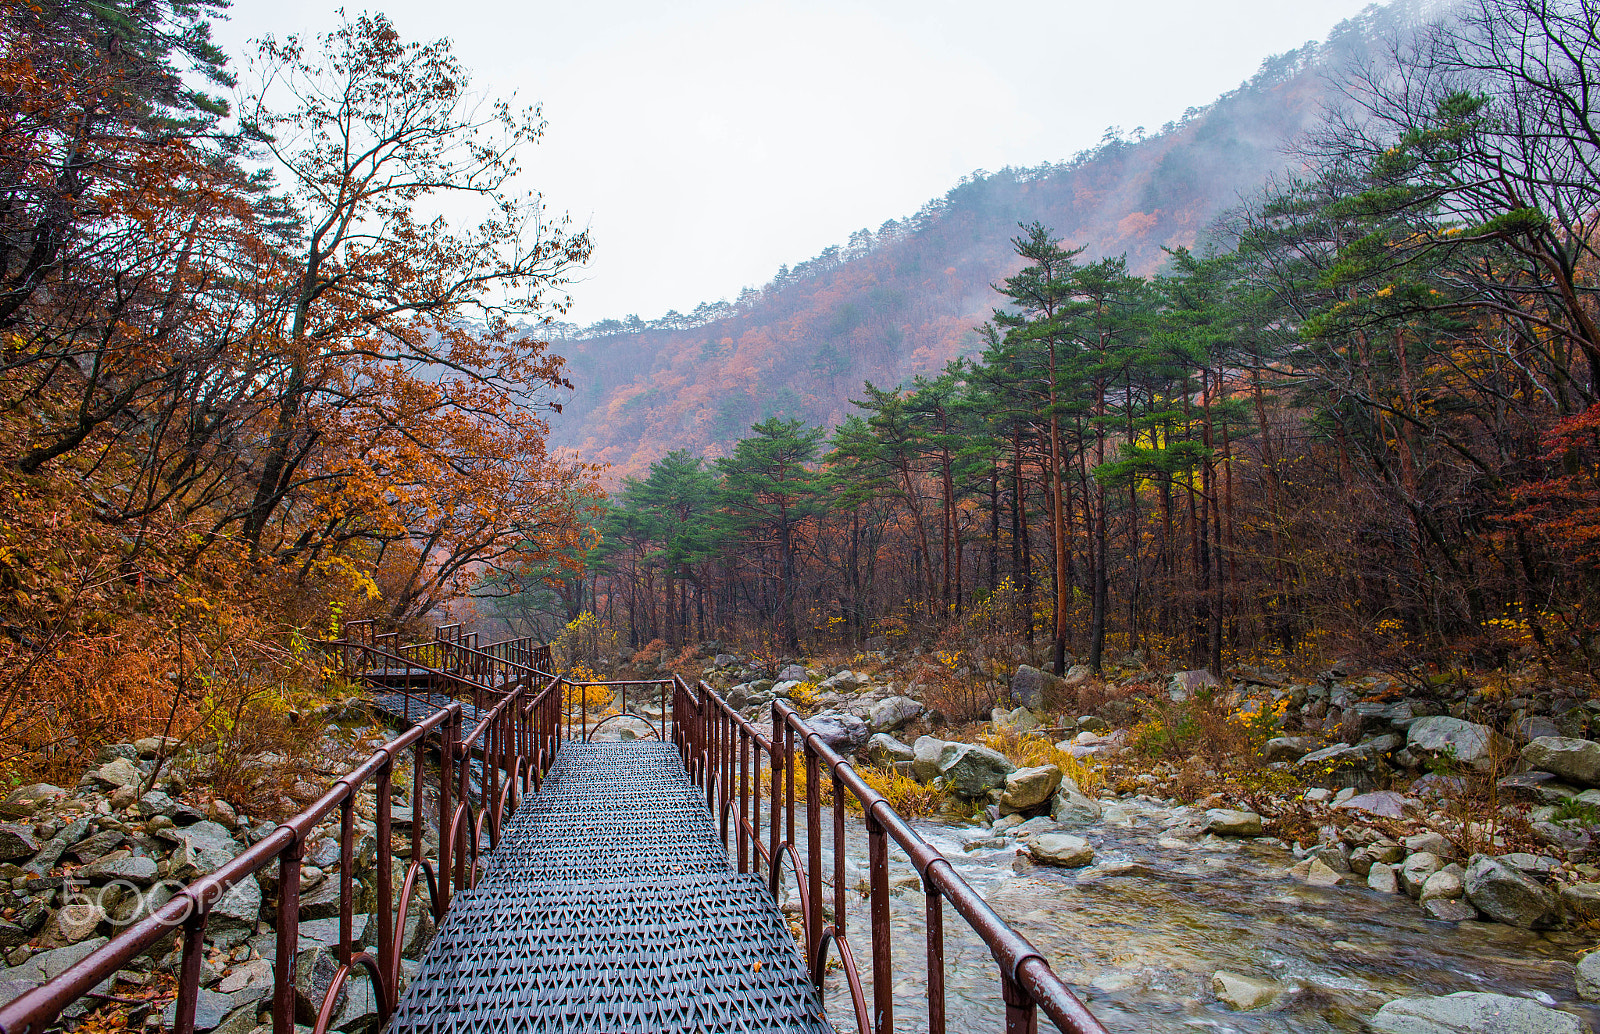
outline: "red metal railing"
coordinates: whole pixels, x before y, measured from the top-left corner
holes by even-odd
[[[503,822],[530,786],[537,789],[561,741],[561,691],[555,679],[536,682],[526,678],[498,693],[474,685],[480,699],[495,699],[476,726],[465,731],[460,702],[436,711],[388,743],[333,785],[319,800],[217,870],[187,886],[164,905],[49,982],[0,1007],[0,1033],[37,1034],[56,1021],[63,1009],[177,929],[183,943],[173,1030],[180,1034],[193,1034],[207,923],[211,909],[235,886],[277,863],[276,949],[271,1010],[274,1034],[293,1034],[295,970],[299,935],[299,893],[302,855],[306,839],[322,821],[338,811],[340,828],[338,971],[323,999],[314,1034],[325,1034],[338,996],[349,976],[359,968],[371,975],[380,1023],[384,1025],[398,1002],[402,932],[419,880],[426,883],[429,907],[436,920],[448,909],[454,889],[470,887],[477,878],[477,855],[486,833],[490,848],[497,844]],[[375,801],[377,945],[375,951],[354,951],[354,889],[355,805],[358,794],[370,785]],[[411,857],[396,900],[392,867],[392,779],[397,757],[406,750],[413,751]],[[439,837],[432,861],[426,854],[424,737],[437,739],[439,762],[435,791]],[[372,643],[353,643],[370,666],[417,663]],[[421,665],[436,690],[461,690],[464,679],[456,673]],[[482,795],[475,807],[470,794],[470,761],[480,762]]]
[[[1105,1029],[1050,968],[1044,956],[1000,917],[935,848],[930,845],[783,700],[773,700],[773,733],[769,738],[734,710],[703,681],[693,686],[677,678],[673,700],[674,738],[692,778],[705,788],[708,807],[721,818],[721,833],[741,872],[765,871],[773,897],[778,898],[784,859],[792,866],[799,892],[807,961],[815,984],[821,990],[830,948],[838,954],[848,985],[861,1034],[890,1034],[894,1030],[888,851],[891,838],[910,859],[922,881],[925,898],[928,1032],[945,1034],[944,907],[947,902],[989,948],[997,964],[1008,1032],[1035,1032],[1040,1009],[1063,1033],[1105,1034]],[[846,792],[861,805],[867,834],[872,1001],[869,1009],[853,954],[845,938]],[[833,923],[825,925],[822,877],[823,826],[822,779],[825,770],[832,786]],[[794,770],[797,748],[805,772],[806,861],[801,861],[798,845]],[[767,844],[761,838],[764,770],[766,774]]]

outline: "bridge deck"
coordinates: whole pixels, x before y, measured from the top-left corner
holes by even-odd
[[[671,744],[566,744],[537,795],[528,795],[507,827],[476,888],[459,893],[392,1019],[391,1034],[435,1034],[439,1032],[699,1032],[788,1031],[832,1034],[785,922],[757,875],[735,873],[703,802]]]

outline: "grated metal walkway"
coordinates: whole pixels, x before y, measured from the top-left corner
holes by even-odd
[[[509,1032],[813,1032],[831,1034],[790,932],[759,876],[734,872],[699,791],[688,779],[673,745],[565,743],[538,795],[528,795],[504,831],[499,848],[488,856],[478,887],[458,894],[392,1019],[390,1034]]]

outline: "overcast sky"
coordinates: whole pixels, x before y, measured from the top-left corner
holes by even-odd
[[[479,88],[544,103],[548,135],[525,163],[550,207],[592,230],[596,256],[574,289],[573,321],[585,324],[634,312],[648,319],[736,294],[861,229],[912,213],[971,171],[1060,160],[1098,142],[1107,126],[1155,129],[1248,79],[1265,57],[1326,36],[1333,26],[1367,6],[1363,0],[1018,0],[978,4],[948,0],[854,0],[754,3],[729,0],[531,1],[400,0],[379,6],[410,39],[450,36]],[[254,36],[325,31],[336,22],[336,2],[237,0],[229,22],[217,26],[218,41],[237,57]]]

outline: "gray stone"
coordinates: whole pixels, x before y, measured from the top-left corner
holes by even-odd
[[[1568,915],[1581,922],[1591,922],[1600,921],[1600,883],[1580,883],[1562,886],[1559,893],[1563,908]],[[1508,860],[1502,857],[1503,862]]]
[[[914,754],[913,765],[913,775],[920,783],[927,783],[940,774],[940,757],[948,742],[932,736],[925,735],[918,738],[913,745]]]
[[[1588,1034],[1589,1028],[1574,1015],[1540,1005],[1530,999],[1483,992],[1459,992],[1444,996],[1403,998],[1387,1003],[1367,1022],[1374,1034]]]
[[[1419,851],[1407,856],[1400,870],[1401,887],[1412,897],[1419,897],[1422,889],[1428,878],[1443,868],[1445,863],[1439,856],[1431,852]]]
[[[1102,807],[1098,802],[1085,796],[1076,790],[1075,785],[1067,781],[1057,792],[1052,802],[1052,817],[1058,823],[1064,825],[1088,825],[1100,821],[1102,814]]]
[[[1175,673],[1169,681],[1167,693],[1170,700],[1179,703],[1186,702],[1203,689],[1221,689],[1221,683],[1208,669],[1198,669]]]
[[[865,754],[869,761],[880,766],[888,766],[896,762],[910,762],[915,760],[915,749],[886,733],[879,732],[873,735],[868,741]]]
[[[1404,818],[1409,813],[1419,814],[1424,810],[1418,801],[1395,792],[1386,790],[1360,794],[1335,805],[1335,809],[1361,812],[1394,819]]]
[[[1442,859],[1454,857],[1459,857],[1454,844],[1441,834],[1432,831],[1406,836],[1403,841],[1405,849],[1408,853],[1426,852],[1437,856]]]
[[[1578,995],[1585,1000],[1600,1001],[1600,950],[1586,955],[1578,962],[1576,969],[1576,987]]]
[[[1260,836],[1263,831],[1262,817],[1257,813],[1241,810],[1215,808],[1205,811],[1203,832],[1226,836],[1242,836],[1247,837]]]
[[[866,723],[854,715],[844,711],[828,710],[808,719],[807,723],[829,747],[842,757],[849,759],[867,742],[869,735]]]
[[[874,733],[891,732],[899,729],[924,713],[925,707],[919,702],[907,696],[891,696],[873,705],[869,713],[867,724],[869,730]]]
[[[1331,789],[1352,788],[1359,790],[1370,789],[1377,785],[1377,776],[1385,770],[1382,755],[1369,749],[1341,743],[1305,755],[1298,763],[1303,775],[1310,785]]]
[[[77,871],[76,877],[95,883],[115,880],[123,880],[144,885],[153,882],[157,876],[157,863],[148,857],[126,857],[115,859],[104,859],[85,866]]]
[[[864,674],[858,674],[847,669],[844,669],[820,683],[818,688],[826,692],[848,691],[870,682],[870,677]]]
[[[294,994],[296,1024],[314,1025],[339,968],[337,956],[328,947],[316,946],[299,952],[295,961]],[[348,991],[342,986],[335,996],[334,1014],[345,1007]]]
[[[149,818],[157,815],[170,816],[177,810],[177,803],[166,793],[156,790],[151,790],[140,797],[135,808],[142,817]]]
[[[803,666],[796,664],[791,664],[783,667],[778,673],[777,680],[782,681],[804,682],[807,678],[807,674]]]
[[[40,844],[31,831],[25,827],[11,823],[0,824],[0,862],[30,858],[40,850]]]
[[[221,1025],[226,1016],[237,1007],[237,1003],[228,995],[200,988],[197,993],[195,1016],[195,1030],[202,1032],[210,1031]],[[168,1030],[173,1029],[176,1021],[177,1001],[168,1004],[162,1014],[163,1026]]]
[[[1050,798],[1061,782],[1063,772],[1054,764],[1042,766],[1017,769],[1004,776],[1004,794],[999,803],[1000,813],[1005,814],[1025,812],[1042,804]]]
[[[1249,1011],[1271,1004],[1280,991],[1279,985],[1273,980],[1256,978],[1220,969],[1212,975],[1212,990],[1219,1000],[1235,1011]]]
[[[1401,892],[1397,871],[1393,865],[1381,862],[1373,862],[1367,876],[1367,883],[1368,887],[1381,893],[1390,894],[1397,894]]]
[[[972,744],[946,743],[940,753],[939,772],[957,794],[971,798],[979,797],[1004,785],[1007,777],[1015,768],[1004,756],[989,748]]]
[[[1431,919],[1449,922],[1459,922],[1478,919],[1478,913],[1470,903],[1460,898],[1441,898],[1426,899],[1422,904],[1422,911]]]
[[[9,792],[0,803],[0,817],[9,818],[23,818],[33,814],[38,808],[51,801],[66,796],[67,791],[55,785],[46,783],[36,783],[23,786]]]
[[[1491,918],[1509,925],[1525,928],[1544,927],[1556,923],[1560,917],[1560,901],[1555,893],[1516,869],[1487,856],[1477,855],[1469,861],[1464,880],[1466,896],[1478,910]]]
[[[225,893],[211,909],[209,914],[212,926],[221,928],[230,924],[254,926],[258,919],[262,902],[261,888],[252,876],[244,876]]]
[[[1318,742],[1314,737],[1300,736],[1285,736],[1269,739],[1263,747],[1263,754],[1266,762],[1296,762],[1307,754],[1317,749]]]
[[[1541,736],[1531,741],[1522,749],[1521,758],[1530,768],[1552,773],[1568,781],[1589,787],[1600,786],[1600,743],[1591,740],[1554,736]]]
[[[1424,903],[1437,899],[1461,899],[1465,892],[1463,873],[1459,865],[1452,864],[1431,875],[1424,881],[1420,890],[1419,900]]]
[[[103,765],[98,769],[91,773],[91,778],[107,787],[136,787],[144,782],[145,774],[132,760],[119,757]]]
[[[1012,677],[1009,689],[1012,700],[1020,706],[1030,709],[1039,709],[1045,706],[1047,699],[1059,682],[1056,677],[1030,665],[1020,665]]]
[[[1509,754],[1512,744],[1487,726],[1447,716],[1432,715],[1418,719],[1412,723],[1407,733],[1407,747],[1415,754],[1434,757],[1446,757],[1455,762],[1480,771],[1489,771],[1493,766],[1495,757]]]
[[[1094,849],[1084,838],[1062,833],[1042,833],[1032,837],[1027,843],[1027,852],[1036,862],[1054,866],[1077,868],[1091,864],[1094,859]]]
[[[1345,874],[1330,866],[1321,857],[1312,857],[1302,861],[1291,868],[1291,874],[1311,885],[1329,887],[1338,885],[1344,882]]]
[[[58,909],[53,913],[40,936],[42,943],[57,945],[72,945],[83,941],[93,936],[103,921],[107,918],[105,910],[98,903],[93,903],[86,898],[81,898]]]

